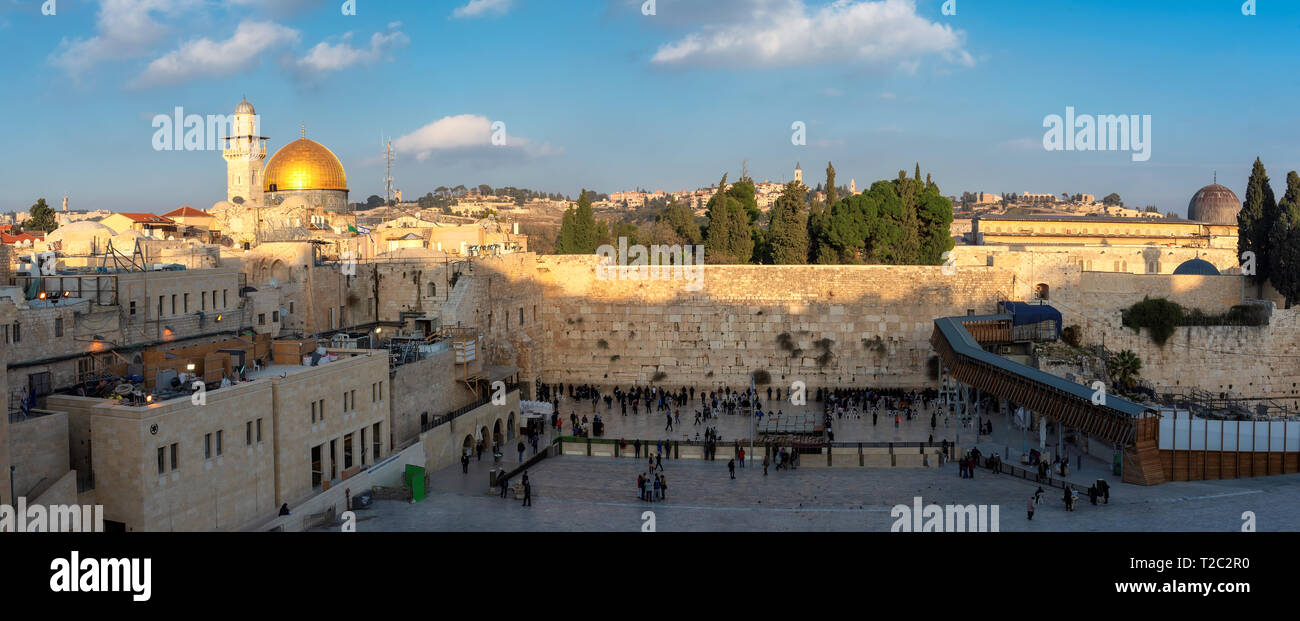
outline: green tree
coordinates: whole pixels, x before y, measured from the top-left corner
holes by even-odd
[[[1103,198],[1103,204],[1107,206],[1117,206],[1122,207],[1124,203],[1121,198],[1117,193],[1111,193]]]
[[[577,254],[576,231],[577,227],[576,220],[576,208],[571,205],[563,214],[560,230],[557,236],[555,247],[556,254]]]
[[[827,204],[834,204],[837,200],[836,183],[836,172],[831,162],[828,162],[828,166],[826,172],[826,178],[825,191]]]
[[[706,255],[711,263],[725,264],[735,262],[736,258],[731,251],[731,229],[733,228],[732,215],[726,190],[728,175],[724,174],[718,185],[717,191],[707,204],[707,215],[708,222],[704,243],[706,250]]]
[[[730,251],[736,262],[742,264],[751,262],[760,236],[757,225],[762,213],[758,206],[755,194],[756,188],[752,178],[742,177],[727,190],[728,207],[731,211],[729,218],[731,225],[729,232]]]
[[[1238,253],[1243,255],[1247,252],[1254,252],[1256,272],[1254,277],[1259,289],[1259,296],[1263,296],[1264,283],[1270,280],[1271,270],[1270,244],[1273,226],[1279,221],[1279,209],[1264,166],[1257,156],[1248,181],[1246,197],[1238,217],[1239,230]]]
[[[1132,350],[1124,350],[1116,354],[1109,362],[1108,370],[1113,383],[1127,390],[1131,390],[1134,386],[1142,368],[1142,361]]]
[[[1271,230],[1269,239],[1271,280],[1275,288],[1285,297],[1288,309],[1300,302],[1300,174],[1292,170],[1287,177],[1287,190],[1278,206],[1279,217]]]
[[[39,198],[37,202],[32,206],[29,211],[31,218],[25,221],[22,226],[23,230],[29,232],[33,231],[50,232],[54,230],[58,227],[57,219],[54,210],[47,205],[45,198]]]
[[[681,239],[681,243],[688,243],[692,245],[700,244],[703,239],[700,228],[696,223],[693,215],[690,209],[674,201],[669,202],[660,212],[656,220],[659,223],[667,227]]]
[[[807,192],[802,183],[792,182],[787,184],[781,196],[774,203],[769,213],[769,223],[766,237],[765,262],[780,265],[789,265],[804,264],[808,262],[810,246],[809,239],[808,211],[805,202]]]
[[[600,244],[601,236],[608,236],[608,229],[602,234],[601,229],[604,228],[595,221],[588,193],[584,188],[576,205],[571,205],[564,215],[562,221],[561,229],[557,239],[556,250],[558,254],[594,254]]]

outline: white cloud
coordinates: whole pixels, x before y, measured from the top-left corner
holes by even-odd
[[[201,6],[201,0],[99,0],[100,6],[96,19],[96,33],[89,38],[63,39],[49,60],[75,80],[102,63],[142,57],[171,30],[160,22],[155,17],[177,15]]]
[[[495,153],[511,154],[515,156],[538,157],[557,155],[564,151],[547,143],[535,145],[526,138],[506,133],[506,145],[496,146],[492,144],[493,122],[485,116],[469,114],[443,117],[395,140],[392,144],[398,153],[412,155],[419,161],[424,161],[435,155],[453,151],[460,155],[468,153],[486,154]]]
[[[391,50],[398,47],[404,47],[409,44],[409,38],[399,30],[383,33],[374,33],[370,39],[369,48],[358,48],[351,45],[352,34],[347,32],[337,44],[322,41],[312,48],[305,57],[297,60],[296,65],[301,72],[312,74],[321,74],[344,69],[361,64],[369,64],[379,61]],[[396,27],[401,23],[395,23],[389,26]]]
[[[454,10],[452,16],[456,18],[476,18],[485,16],[491,14],[500,15],[509,11],[512,6],[512,0],[471,0],[469,3]]]
[[[847,62],[882,68],[890,67],[914,73],[923,58],[936,58],[963,66],[973,66],[974,58],[963,48],[964,34],[947,25],[929,21],[917,14],[915,0],[836,0],[827,6],[809,7],[804,0],[747,0],[748,11],[737,11],[728,22],[707,24],[699,30],[659,48],[650,62],[659,66],[785,67],[834,62]]]
[[[196,78],[229,75],[248,68],[260,59],[269,50],[296,43],[300,37],[299,31],[271,22],[244,21],[240,24],[230,39],[219,41],[203,38],[188,41],[176,49],[151,62],[142,74],[133,81],[133,85],[145,87],[179,82]]]

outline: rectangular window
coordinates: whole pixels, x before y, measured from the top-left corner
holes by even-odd
[[[311,405],[311,420],[312,424],[317,424],[318,411],[317,410],[318,406],[318,402],[313,401]]]
[[[220,430],[216,432],[216,454],[221,457],[224,453],[223,448],[223,431]]]
[[[228,299],[228,290],[222,289],[222,308],[229,308]]]
[[[372,383],[372,404],[378,401],[378,383]]]
[[[164,304],[165,296],[159,296],[157,315],[159,317],[163,316],[164,312]]]
[[[170,466],[173,471],[178,470],[178,446],[177,442],[170,445]]]
[[[384,399],[384,381],[379,381],[379,400],[382,402]]]
[[[51,376],[50,372],[31,373],[28,377],[28,388],[31,394],[37,397],[45,396],[51,393]]]
[[[210,433],[204,435],[204,451],[205,459],[211,459],[212,455],[212,434]]]
[[[171,303],[170,305],[171,315],[177,315],[177,295],[173,294],[171,296]]]
[[[12,326],[12,332],[13,336],[12,341],[15,345],[16,344],[21,342],[21,322],[14,322]]]
[[[366,441],[366,429],[362,428],[360,431],[359,441],[360,453],[360,464],[364,466],[367,462],[366,455],[367,448]]]
[[[381,459],[382,455],[381,427],[382,423],[375,423],[373,426],[372,439],[373,445],[372,460],[377,462]]]
[[[189,311],[189,293],[183,293],[183,312],[188,313]]]
[[[54,329],[56,338],[59,338],[63,336],[63,326],[64,328],[63,318],[60,317],[55,319]]]
[[[201,294],[201,311],[207,311],[207,291],[202,291]]]
[[[263,326],[267,323],[266,322],[265,314],[258,314],[258,324],[259,326]]]
[[[166,459],[166,447],[159,447],[157,450],[157,464],[158,474],[161,475],[165,473]]]
[[[355,411],[356,405],[356,399],[355,390],[350,390],[350,396],[349,403],[351,408]]]
[[[294,313],[294,302],[291,301],[289,304],[289,313],[292,314]]]
[[[322,422],[325,418],[325,402],[322,398],[322,400],[318,401],[319,405],[319,417]]]
[[[524,323],[524,308],[520,306],[519,311],[519,325],[522,327]]]
[[[262,420],[264,420],[260,418],[256,420],[256,439],[258,443],[262,443]]]
[[[249,420],[246,424],[246,446],[252,446],[253,442],[253,422]]]
[[[137,308],[136,301],[129,301],[129,315],[132,317],[136,316],[137,312]]]

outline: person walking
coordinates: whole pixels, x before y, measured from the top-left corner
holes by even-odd
[[[765,451],[765,455],[762,462],[763,470],[763,475],[766,476],[768,475],[768,470],[770,461],[768,456]]]
[[[519,463],[522,463],[526,447],[522,439],[517,442],[517,450],[519,459]]]
[[[523,479],[523,485],[524,497],[522,506],[532,506],[531,499],[531,484],[526,471],[524,472]]]
[[[1032,521],[1035,511],[1035,500],[1032,495],[1027,502],[1027,510],[1028,520]]]
[[[660,475],[659,479],[660,481],[660,487],[661,499],[666,499],[666,491],[667,487],[665,475]]]
[[[738,451],[739,467],[744,468],[746,456],[745,450],[742,448]]]
[[[729,459],[728,468],[730,475],[730,479],[735,480],[735,460],[734,458],[730,460]]]
[[[634,442],[635,457],[639,459],[641,455],[641,444],[639,439],[635,439]]]
[[[462,454],[461,461],[462,469],[464,474],[468,474],[468,467],[470,462],[469,455],[468,451]]]

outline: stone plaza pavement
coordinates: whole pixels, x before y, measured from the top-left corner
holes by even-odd
[[[459,465],[432,474],[429,498],[416,504],[379,500],[371,509],[357,512],[359,532],[398,531],[530,531],[553,532],[586,531],[639,532],[644,511],[653,510],[658,531],[869,531],[888,532],[894,521],[889,512],[895,504],[910,504],[920,495],[924,504],[1000,505],[1000,531],[1241,531],[1242,512],[1253,511],[1259,531],[1300,531],[1300,475],[1221,481],[1169,483],[1151,488],[1116,485],[1109,505],[1092,506],[1084,496],[1074,512],[1065,512],[1059,489],[1047,488],[1033,520],[1026,520],[1025,507],[1037,485],[1016,478],[979,471],[975,479],[961,479],[952,463],[938,469],[802,469],[762,474],[762,467],[737,468],[737,480],[729,480],[725,462],[664,461],[669,499],[653,503],[638,501],[635,491],[635,477],[646,470],[646,463],[630,459],[559,457],[544,460],[529,473],[534,489],[533,507],[487,493],[489,458],[473,463],[469,474],[463,474]],[[513,468],[513,454],[506,465]]]

